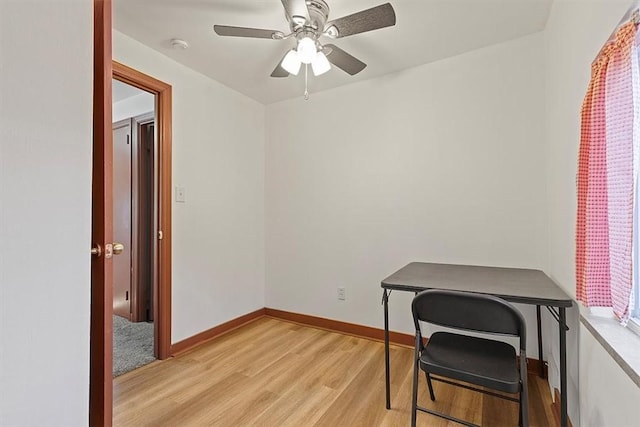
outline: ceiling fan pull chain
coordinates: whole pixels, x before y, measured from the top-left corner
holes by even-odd
[[[309,97],[308,86],[308,64],[305,64],[305,87],[304,98],[305,100],[309,100],[310,96]]]

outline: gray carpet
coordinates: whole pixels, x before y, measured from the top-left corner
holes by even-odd
[[[153,323],[142,322],[132,323],[122,317],[114,315],[113,318],[113,378],[130,371],[156,360],[153,354],[154,340],[154,327]]]

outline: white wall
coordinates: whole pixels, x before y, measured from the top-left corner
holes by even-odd
[[[186,67],[118,32],[114,32],[114,59],[173,86],[173,183],[186,189],[186,203],[173,203],[172,342],[176,342],[229,320],[264,307],[264,106]]]
[[[410,261],[428,260],[438,262],[545,268],[547,244],[544,166],[544,121],[543,40],[541,33],[413,69],[311,95],[309,102],[299,98],[267,106],[266,190],[266,251],[267,273],[266,306],[382,328],[381,280]],[[413,333],[409,293],[393,293],[390,304],[391,329]],[[346,287],[346,301],[337,301],[338,286]],[[534,311],[526,307],[527,319],[535,321]],[[531,334],[530,345],[534,350],[535,334]]]
[[[155,110],[155,98],[152,94],[145,92],[113,103],[112,110],[112,122],[115,123],[121,120],[142,115],[142,114],[151,113]]]
[[[621,427],[630,427],[638,425],[638,404],[640,400],[640,389],[619,366],[599,342],[594,339],[589,331],[581,323],[580,328],[580,343],[579,347],[580,355],[580,415],[582,427],[600,427],[604,426]],[[574,421],[573,426],[578,425]]]
[[[93,9],[91,2],[84,0],[47,0],[13,1],[0,0],[0,426],[80,426],[88,423],[89,363],[91,180],[92,113],[92,39]]]
[[[574,276],[575,258],[576,173],[578,148],[580,137],[580,110],[590,77],[590,64],[608,37],[631,4],[631,0],[555,0],[545,32],[546,79],[547,165],[549,249],[549,275],[575,298],[575,281]],[[578,308],[570,310],[568,343],[569,371],[569,414],[574,425],[593,426],[609,425],[616,426],[630,425],[637,417],[637,404],[640,400],[638,388],[631,382],[590,334],[578,321]],[[550,359],[550,386],[559,387],[557,367],[559,358],[556,333],[548,335],[552,353]],[[635,396],[635,400],[629,400],[625,396]]]

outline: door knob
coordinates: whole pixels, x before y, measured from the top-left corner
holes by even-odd
[[[123,244],[119,243],[113,243],[113,253],[114,255],[118,255],[122,253],[123,252],[125,248]]]
[[[96,246],[91,248],[91,254],[96,256],[99,257],[100,257],[102,253],[102,249],[100,245],[98,244],[96,244]]]

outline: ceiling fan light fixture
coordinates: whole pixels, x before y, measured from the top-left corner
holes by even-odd
[[[300,69],[301,65],[301,61],[297,52],[292,49],[287,54],[282,61],[281,65],[283,69],[284,69],[289,73],[293,75],[297,75]]]
[[[296,45],[291,51],[287,50],[284,57],[276,66],[270,76],[274,78],[280,78],[298,74],[302,64],[305,64],[305,82],[307,82],[309,63],[315,75],[320,75],[335,67],[352,76],[361,72],[368,65],[333,44],[321,45],[320,38],[327,37],[338,39],[396,25],[396,15],[392,4],[387,3],[334,19],[329,20],[330,9],[327,0],[281,0],[290,31],[287,35],[281,31],[269,29],[220,25],[212,26],[218,36],[281,40],[290,39],[295,40]]]
[[[318,51],[314,59],[311,64],[313,72],[315,76],[319,76],[327,72],[331,69],[331,65],[323,52]]]
[[[310,64],[315,58],[317,53],[316,44],[314,40],[309,37],[304,37],[298,41],[297,52],[301,62],[305,64]]]

